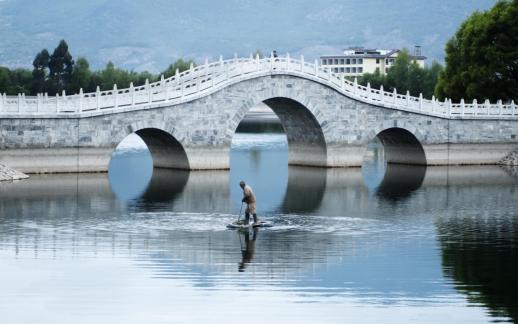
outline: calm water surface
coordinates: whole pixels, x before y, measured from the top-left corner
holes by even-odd
[[[33,176],[28,180],[0,186],[0,323],[160,323],[183,322],[226,323],[328,322],[379,323],[480,323],[518,320],[518,171],[499,167],[419,167],[385,166],[377,149],[373,151],[373,159],[360,169],[318,169],[287,166],[287,145],[284,135],[239,134],[234,137],[230,171],[184,172],[152,169],[149,153],[135,150],[117,152],[112,161],[109,174],[51,175]],[[241,192],[237,182],[242,179],[250,183],[256,192],[260,217],[276,224],[274,228],[245,232],[225,230],[225,225],[239,217]]]

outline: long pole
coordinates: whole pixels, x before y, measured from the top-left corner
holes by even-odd
[[[238,217],[237,222],[239,222],[242,210],[243,206],[244,203],[242,201],[242,203]]]

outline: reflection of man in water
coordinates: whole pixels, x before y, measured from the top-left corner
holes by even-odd
[[[256,199],[251,187],[248,185],[243,181],[240,181],[240,186],[243,190],[243,197],[242,202],[247,203],[247,207],[245,211],[245,224],[248,225],[249,223],[250,218],[250,214],[252,214],[253,215],[254,223],[258,223],[258,221],[256,211]]]
[[[240,239],[242,256],[242,260],[239,264],[238,269],[239,272],[244,272],[246,267],[252,260],[254,256],[255,252],[255,244],[258,232],[258,228],[253,228],[252,240],[250,240],[250,232],[247,228],[243,233],[240,232]],[[241,242],[241,238],[242,234],[244,236],[244,246]]]

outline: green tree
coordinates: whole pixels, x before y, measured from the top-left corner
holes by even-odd
[[[8,94],[15,95],[21,93],[28,95],[30,94],[33,82],[32,71],[26,69],[18,68],[20,69],[11,70],[9,74],[10,74],[10,82],[11,84],[8,90]]]
[[[4,93],[8,93],[10,90],[11,84],[10,77],[10,73],[9,69],[4,67],[0,67],[0,95]]]
[[[51,89],[55,92],[60,92],[65,89],[70,81],[72,75],[74,62],[72,56],[69,51],[68,45],[65,40],[61,40],[59,44],[55,49],[49,60],[49,75],[51,83]]]
[[[371,87],[375,89],[379,89],[382,84],[385,88],[387,87],[386,82],[386,77],[380,73],[379,67],[378,69],[376,69],[374,73],[366,73],[362,75],[358,78],[358,83],[363,85],[367,85],[369,83]]]
[[[104,69],[99,72],[100,78],[100,85],[102,90],[106,90],[113,89],[114,84],[117,84],[118,89],[125,88],[129,87],[130,83],[132,80],[130,72],[114,67],[116,66],[110,60]]]
[[[34,95],[45,92],[47,88],[47,81],[49,70],[49,63],[50,57],[49,53],[45,48],[39,53],[37,54],[33,62],[33,66],[32,77],[33,77],[31,90],[31,94]]]
[[[178,69],[180,73],[189,69],[191,64],[195,65],[194,64],[194,61],[189,59],[188,60],[178,59],[172,64],[170,64],[166,70],[162,72],[162,73],[166,79],[167,78],[175,75],[177,69]]]
[[[80,57],[74,65],[69,85],[67,90],[72,93],[79,93],[81,88],[86,92],[90,91],[94,91],[96,89],[91,89],[92,72],[90,71],[90,67],[88,61],[84,58]]]
[[[397,57],[393,65],[389,69],[387,73],[386,82],[387,87],[391,90],[395,88],[401,91],[411,90],[411,86],[409,83],[409,76],[411,65],[411,59],[408,50],[404,49],[399,52]]]
[[[469,100],[475,99],[480,100],[489,99],[493,101],[498,99],[509,100],[518,100],[518,0],[506,0],[497,2],[493,8],[484,12],[476,12],[463,22],[454,36],[446,44],[446,68],[440,75],[436,90],[440,98],[449,97],[456,101],[462,98]]]

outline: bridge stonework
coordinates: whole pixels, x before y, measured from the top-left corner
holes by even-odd
[[[215,90],[179,103],[150,105],[140,109],[95,111],[90,114],[80,116],[76,115],[0,116],[0,162],[18,170],[31,173],[48,172],[86,172],[107,171],[113,149],[127,136],[135,132],[144,139],[150,150],[156,167],[188,169],[229,169],[229,154],[232,138],[238,125],[250,108],[260,102],[266,103],[278,116],[286,132],[289,145],[289,164],[322,167],[337,167],[360,166],[368,143],[378,136],[385,145],[387,161],[397,163],[436,165],[495,164],[518,148],[518,119],[457,119],[385,107],[346,96],[334,87],[301,76],[279,73],[268,73],[238,80]]]

